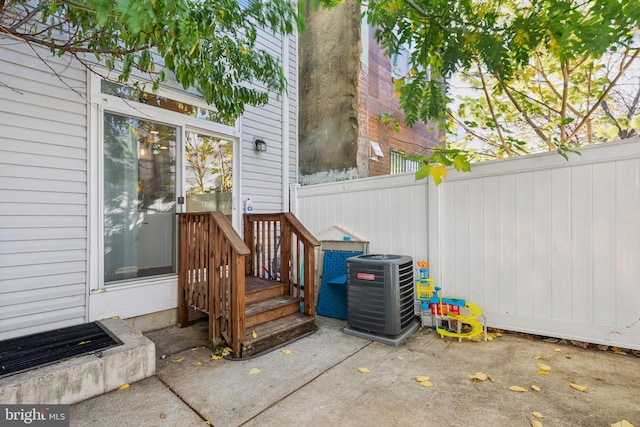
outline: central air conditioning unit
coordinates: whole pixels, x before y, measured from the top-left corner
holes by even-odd
[[[415,319],[414,312],[414,289],[413,266],[412,258],[408,256],[380,254],[369,254],[347,258],[347,301],[348,325],[343,331],[348,334],[370,339],[396,346],[416,330],[419,326]]]

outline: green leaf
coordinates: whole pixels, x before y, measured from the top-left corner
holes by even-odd
[[[424,179],[430,175],[430,167],[429,165],[425,163],[421,163],[418,168],[418,169],[415,174],[415,179],[418,180]]]
[[[460,171],[468,172],[471,170],[471,166],[469,160],[469,158],[464,154],[459,154],[454,157],[453,164],[455,170]]]

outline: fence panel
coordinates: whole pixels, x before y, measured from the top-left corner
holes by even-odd
[[[430,274],[446,294],[468,299],[484,308],[489,326],[531,333],[636,349],[640,349],[640,262],[640,139],[581,148],[581,155],[572,155],[567,162],[555,152],[474,165],[471,173],[448,172],[448,179],[438,187],[425,180],[416,182],[411,175],[388,176],[294,188],[292,199],[296,216],[315,234],[336,224],[368,240],[371,252],[410,255],[414,260],[427,259],[431,262]]]

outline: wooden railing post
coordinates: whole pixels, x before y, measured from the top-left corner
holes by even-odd
[[[241,357],[241,347],[245,331],[245,266],[244,257],[250,255],[250,250],[235,231],[227,218],[219,212],[179,214],[180,233],[179,258],[178,322],[185,327],[188,321],[188,306],[209,314],[209,342],[214,345],[224,337],[234,351],[237,357]]]
[[[293,265],[292,264],[292,251],[291,232],[289,224],[285,219],[284,215],[280,215],[279,219],[280,225],[280,241],[281,249],[280,272],[281,282],[284,284],[290,295],[292,294],[292,288],[294,280],[292,280],[291,273]]]
[[[234,256],[231,265],[234,267],[230,269],[231,281],[234,285],[231,295],[231,312],[230,316],[231,334],[231,347],[236,357],[241,357],[241,344],[245,337],[245,261],[243,256]]]

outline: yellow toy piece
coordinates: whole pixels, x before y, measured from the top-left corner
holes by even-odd
[[[480,317],[484,318],[482,310],[479,306],[467,301],[463,307],[471,313],[467,315],[449,314],[447,317],[451,320],[458,321],[458,328],[457,332],[451,331],[441,328],[436,328],[437,333],[443,337],[446,336],[462,339],[463,338],[470,339],[484,333],[485,341],[487,337],[485,325],[474,319]],[[461,326],[463,323],[471,326],[471,331],[463,333],[461,331]]]
[[[430,299],[434,293],[434,283],[432,278],[428,278],[424,281],[421,280],[416,282],[416,294],[418,300],[430,300]]]

